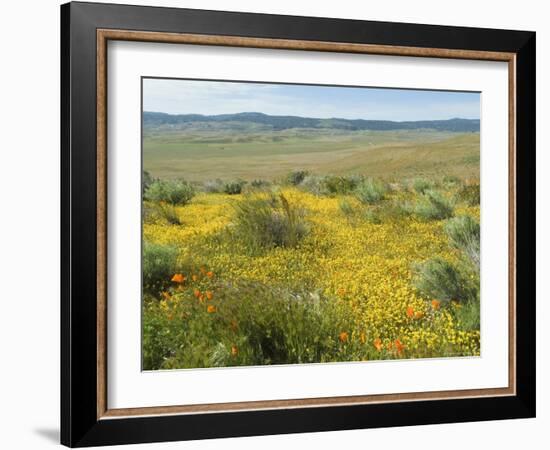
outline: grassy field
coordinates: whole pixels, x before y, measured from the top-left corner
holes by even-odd
[[[341,175],[355,173],[394,181],[417,177],[439,177],[443,174],[468,179],[479,179],[479,133],[457,133],[416,130],[412,131],[359,131],[290,129],[282,131],[257,133],[249,132],[244,134],[230,131],[146,132],[143,142],[143,167],[155,177],[166,178],[184,178],[190,181],[202,181],[215,178],[252,180],[258,178],[274,180],[297,168],[305,169],[318,174],[330,174]]]

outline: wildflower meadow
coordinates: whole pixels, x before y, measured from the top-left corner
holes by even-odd
[[[212,192],[212,181],[198,186],[181,181],[154,180],[144,189],[143,226],[143,366],[145,370],[246,365],[313,363],[409,358],[476,356],[480,354],[479,295],[479,183],[455,178],[435,180],[413,179],[398,185],[357,175],[334,177],[292,173],[282,179],[268,182],[230,182],[242,185],[238,192],[222,183]]]

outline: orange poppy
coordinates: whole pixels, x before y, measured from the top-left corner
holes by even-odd
[[[208,305],[207,310],[208,313],[212,313],[216,312],[217,309],[216,306],[212,305]]]
[[[380,338],[376,338],[373,343],[373,344],[378,351],[381,351],[383,348],[382,342]]]
[[[238,350],[237,346],[233,345],[231,348],[231,355],[234,357],[238,355]]]
[[[414,310],[413,308],[409,306],[406,311],[407,317],[412,318],[414,315]]]
[[[205,274],[210,278],[212,278],[214,275],[215,274],[211,271],[209,271]]]
[[[171,280],[172,281],[178,283],[182,283],[184,282],[186,278],[183,274],[179,273],[175,274],[174,274]]]
[[[197,298],[199,298],[201,296],[201,292],[199,290],[195,289],[193,293],[193,295]]]
[[[206,291],[206,293],[205,293],[208,300],[212,300],[213,296],[213,292],[211,291]]]
[[[404,346],[399,339],[396,339],[395,342],[395,346],[398,353],[399,354],[401,354],[405,347]]]
[[[436,310],[440,308],[440,306],[441,302],[439,300],[435,300],[435,299],[431,301],[431,305],[434,310]]]
[[[339,334],[339,338],[340,342],[344,343],[348,341],[348,338],[349,336],[347,332],[344,331]]]

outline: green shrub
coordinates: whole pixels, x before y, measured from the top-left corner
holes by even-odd
[[[412,213],[413,208],[408,202],[395,200],[384,205],[382,207],[383,214],[386,220],[394,220],[392,221],[403,219],[410,216]]]
[[[300,184],[300,187],[313,194],[319,196],[327,196],[346,195],[351,193],[363,182],[364,178],[359,175],[338,176],[332,175],[327,175],[323,176],[317,175],[307,175]]]
[[[336,176],[330,175],[324,177],[322,182],[324,183],[323,191],[330,195],[346,195],[350,193],[357,188],[357,187],[363,180],[358,176]]]
[[[175,205],[187,205],[195,195],[195,190],[193,186],[184,180],[155,180],[147,189],[145,193],[145,199],[151,201],[159,202],[163,201]]]
[[[415,214],[422,219],[427,220],[439,220],[446,219],[453,216],[454,209],[450,201],[437,191],[427,190],[415,207]]]
[[[413,180],[412,186],[414,190],[418,193],[422,194],[427,193],[425,192],[434,188],[434,184],[432,181],[420,178],[416,178],[418,179]]]
[[[224,186],[224,192],[227,194],[234,195],[241,194],[244,186],[245,186],[247,182],[243,180],[233,180],[235,181],[226,182]]]
[[[250,184],[250,186],[254,189],[263,189],[267,188],[272,185],[271,184],[269,181],[261,179],[254,179]]]
[[[380,181],[372,179],[367,179],[358,185],[355,192],[358,199],[363,203],[368,204],[372,204],[380,202],[384,199],[388,189],[386,185]]]
[[[475,276],[465,268],[451,263],[439,257],[437,257],[413,266],[414,277],[413,282],[416,288],[425,296],[447,302],[453,300],[462,302],[479,301],[479,278]]]
[[[365,212],[365,218],[369,223],[378,224],[398,221],[410,216],[412,207],[406,202],[393,200],[395,201],[388,202],[371,207]]]
[[[203,188],[205,192],[210,193],[219,193],[224,192],[224,184],[222,180],[218,179],[213,179],[215,180],[208,180],[203,183]]]
[[[276,195],[257,195],[247,198],[236,205],[235,225],[239,238],[245,242],[251,251],[256,251],[263,248],[280,247],[295,247],[308,231],[308,227],[304,217],[304,210],[289,203],[283,194]]]
[[[353,205],[349,200],[345,199],[341,199],[339,202],[339,208],[342,213],[346,216],[351,216],[355,213],[355,209]]]
[[[445,230],[451,245],[460,250],[479,270],[480,264],[480,225],[470,216],[460,216],[449,220],[445,225]]]
[[[151,295],[156,295],[167,286],[170,284],[170,280],[172,276],[178,269],[177,262],[178,252],[176,248],[171,246],[156,244],[144,241],[142,251],[142,279],[143,291]]]
[[[289,173],[286,178],[287,183],[288,183],[295,186],[300,185],[309,174],[310,173],[306,170],[294,170]]]
[[[301,188],[312,194],[317,196],[328,195],[329,193],[326,188],[325,182],[325,177],[317,175],[307,175],[304,179],[300,185],[300,189]]]
[[[480,302],[472,300],[459,305],[453,309],[453,313],[459,322],[460,328],[467,331],[476,330],[480,330]]]
[[[154,179],[153,178],[148,171],[143,171],[142,180],[142,195],[145,193],[149,186],[153,183]]]
[[[470,206],[476,206],[480,204],[480,184],[470,184],[468,185],[464,185],[459,191],[457,195],[458,199],[465,202]]]
[[[171,204],[164,202],[160,202],[155,205],[155,210],[159,217],[160,217],[164,220],[169,224],[174,225],[180,225],[181,223],[180,219],[175,206]]]

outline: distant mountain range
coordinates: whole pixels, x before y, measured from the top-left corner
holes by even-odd
[[[257,112],[247,112],[232,114],[211,115],[189,114],[175,115],[157,112],[143,112],[143,125],[145,129],[170,128],[179,128],[183,129],[198,126],[202,128],[230,128],[232,123],[241,128],[248,125],[256,129],[270,130],[277,131],[295,128],[324,129],[332,129],[356,131],[363,130],[411,130],[428,129],[440,131],[459,132],[480,132],[480,120],[455,118],[446,120],[400,121],[349,119],[333,118],[327,119],[293,116],[285,116],[269,115]]]

